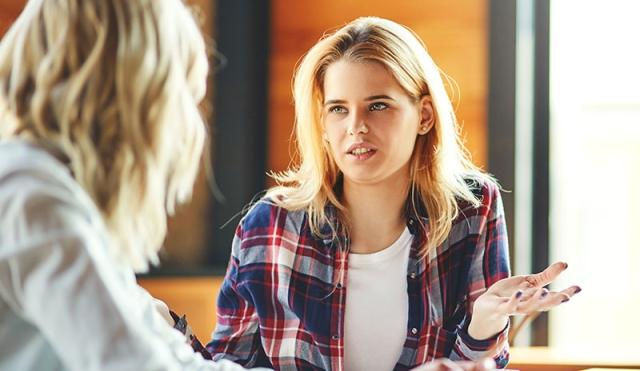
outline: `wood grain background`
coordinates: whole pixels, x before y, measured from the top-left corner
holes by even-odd
[[[420,35],[437,64],[459,84],[460,99],[454,99],[459,121],[463,124],[463,131],[475,163],[484,167],[487,161],[486,139],[486,106],[488,93],[487,84],[488,63],[487,58],[488,22],[487,17],[488,5],[486,0],[466,0],[454,1],[432,0],[346,0],[302,1],[272,0],[269,106],[269,149],[268,168],[281,171],[287,167],[294,147],[290,141],[293,128],[294,115],[291,90],[291,80],[296,63],[311,46],[326,32],[337,28],[360,16],[378,16],[390,19],[410,27]]]

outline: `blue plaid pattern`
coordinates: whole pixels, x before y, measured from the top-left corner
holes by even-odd
[[[275,205],[269,199],[261,199],[242,219],[236,231],[226,276],[218,298],[217,327],[207,348],[215,359],[226,358],[247,366],[265,366],[280,370],[344,370],[344,348],[343,335],[346,289],[341,283],[348,273],[347,266],[348,253],[341,247],[348,243],[342,235],[334,239],[318,237],[311,233],[307,215],[304,211],[288,211]],[[406,343],[394,370],[407,370],[443,356],[457,361],[493,356],[500,368],[508,363],[507,328],[492,338],[480,341],[470,337],[467,331],[474,300],[495,282],[509,276],[508,243],[502,203],[498,187],[492,183],[485,183],[473,190],[482,200],[479,208],[459,202],[460,212],[446,241],[421,259],[417,253],[423,236],[416,227],[418,218],[427,223],[427,216],[407,215],[408,227],[414,236],[407,272],[409,309]],[[335,209],[327,205],[327,212],[332,222],[336,222]]]

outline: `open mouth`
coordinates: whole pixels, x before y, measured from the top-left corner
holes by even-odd
[[[348,152],[347,153],[352,156],[359,160],[363,160],[367,159],[371,157],[376,153],[376,149],[360,147],[352,150]]]
[[[349,153],[356,156],[358,156],[363,155],[370,152],[374,151],[373,149],[365,148],[356,148]]]

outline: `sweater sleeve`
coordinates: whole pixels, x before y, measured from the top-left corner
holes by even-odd
[[[70,190],[51,181],[43,181],[46,177],[17,178],[11,179],[25,185],[9,199],[5,198],[0,205],[3,212],[2,230],[5,237],[0,244],[0,298],[14,313],[37,329],[40,337],[50,344],[60,361],[70,370],[222,370],[226,371],[241,370],[241,366],[225,361],[216,363],[205,360],[188,346],[180,333],[169,326],[155,309],[151,297],[137,285],[133,271],[115,259],[110,251],[109,238],[102,223],[96,223],[100,216]]]

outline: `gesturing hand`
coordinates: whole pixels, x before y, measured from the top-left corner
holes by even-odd
[[[536,274],[515,276],[498,281],[477,299],[474,304],[472,318],[469,328],[469,335],[477,339],[483,339],[488,338],[501,331],[511,315],[525,315],[536,312],[549,310],[567,301],[574,295],[581,291],[580,286],[571,286],[561,291],[550,291],[544,287],[553,281],[567,268],[567,263],[557,262],[548,267],[542,272]]]

